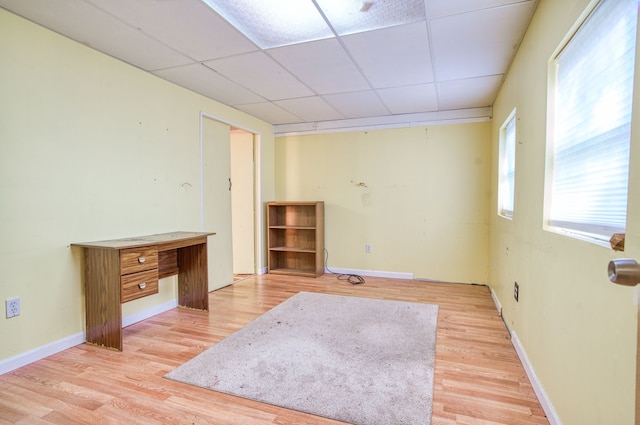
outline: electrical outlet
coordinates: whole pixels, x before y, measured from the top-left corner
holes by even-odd
[[[20,315],[20,299],[18,298],[10,298],[12,299],[7,299],[5,300],[6,310],[6,318],[11,318]]]
[[[514,282],[514,297],[517,303],[519,300],[519,284],[516,282]]]
[[[366,253],[372,253],[372,245],[370,244],[366,244]]]

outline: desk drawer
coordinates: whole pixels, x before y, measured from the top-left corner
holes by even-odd
[[[124,276],[121,276],[121,301],[122,303],[153,294],[158,293],[158,273],[157,268],[153,270],[145,271]]]
[[[120,274],[125,275],[142,271],[154,269],[157,269],[158,265],[158,251],[156,246],[151,247],[126,249],[120,251]]]

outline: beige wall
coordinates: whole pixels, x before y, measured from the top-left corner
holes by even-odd
[[[547,64],[553,53],[588,4],[588,0],[542,0],[527,34],[494,106],[491,179],[492,194],[491,209],[490,265],[489,279],[502,304],[505,322],[519,337],[541,382],[564,425],[633,424],[636,352],[636,290],[608,283],[606,270],[609,260],[621,256],[640,257],[640,188],[638,184],[639,159],[637,154],[640,142],[637,130],[640,121],[636,107],[632,145],[632,175],[630,179],[626,253],[616,253],[610,249],[545,231],[543,225],[546,136],[547,86]],[[499,128],[515,106],[517,110],[517,127],[515,212],[513,221],[499,218],[496,212],[497,163]],[[517,304],[512,295],[514,280],[520,284],[520,300]]]
[[[0,343],[0,361],[80,333],[84,330],[84,298],[81,276],[81,251],[69,248],[70,243],[181,230],[200,230],[202,219],[207,231],[226,233],[231,231],[222,226],[216,211],[201,218],[200,184],[200,112],[205,113],[261,134],[261,175],[263,200],[273,199],[274,192],[272,127],[261,121],[166,82],[26,21],[0,9],[0,203],[0,268],[2,272],[0,300],[20,296],[22,314],[10,320],[0,316],[0,334],[6,343]],[[161,281],[159,294],[125,304],[123,310],[125,316],[175,300],[177,296],[175,277]],[[216,187],[223,186],[228,196],[228,176],[210,181],[204,197],[216,206]],[[228,167],[229,154],[225,157],[206,157],[205,164],[212,168]],[[230,251],[219,246],[215,236],[210,239],[214,252],[231,257]],[[214,264],[231,264],[230,259],[215,257],[209,259]],[[217,273],[209,278],[214,285],[225,276]],[[229,143],[229,138],[209,142],[223,144],[228,153]]]
[[[382,272],[412,273],[417,278],[459,282],[487,283],[487,269],[490,142],[490,122],[479,123],[313,135],[276,138],[276,197],[280,201],[321,200],[325,201],[325,244],[329,254],[329,267]],[[372,253],[365,253],[366,244],[372,244]]]

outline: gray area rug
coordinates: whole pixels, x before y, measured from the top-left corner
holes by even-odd
[[[438,307],[434,305],[301,292],[261,316],[220,342],[166,375],[169,379],[295,410],[359,425],[431,424],[431,417],[436,328]]]

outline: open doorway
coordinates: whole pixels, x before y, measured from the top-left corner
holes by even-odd
[[[233,244],[233,270],[234,282],[250,277],[256,273],[256,265],[255,250],[256,242],[255,219],[255,149],[256,135],[245,130],[232,127],[230,137],[231,181],[232,240]]]

